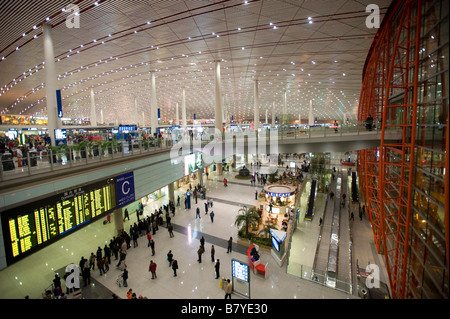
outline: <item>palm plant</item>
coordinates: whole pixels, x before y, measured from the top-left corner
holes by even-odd
[[[268,238],[270,234],[270,229],[274,229],[278,230],[279,229],[275,226],[277,225],[271,224],[273,225],[264,225],[264,227],[261,232],[262,233],[264,234],[264,238]]]
[[[245,206],[238,210],[238,214],[239,213],[236,217],[235,222],[235,226],[239,227],[243,226],[245,229],[245,235],[248,235],[250,225],[254,223],[259,221],[260,218],[255,207],[248,208]]]

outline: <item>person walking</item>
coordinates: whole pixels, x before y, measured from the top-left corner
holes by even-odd
[[[172,263],[172,269],[174,273],[174,277],[178,276],[177,275],[178,263],[176,259],[174,259]]]
[[[128,273],[127,269],[125,268],[122,275],[123,282],[123,286],[126,287],[127,287]]]
[[[173,254],[170,249],[167,255],[167,259],[169,263],[169,267],[173,266],[172,265],[173,259]]]
[[[151,239],[150,242],[150,246],[152,250],[152,256],[156,255],[155,254],[155,243],[153,239]]]
[[[122,260],[126,268],[125,258],[126,260],[127,251],[125,250],[121,250],[120,253],[119,261],[117,265],[115,266],[118,267],[119,267],[122,262]]]
[[[202,255],[204,252],[204,247],[202,246],[200,246],[197,252],[198,254],[198,260],[197,260],[200,264],[202,261]]]
[[[97,266],[99,270],[100,274],[101,277],[104,272],[105,274],[104,266],[104,262],[103,258],[99,258],[98,260],[97,258]]]
[[[171,239],[172,238],[174,237],[173,230],[173,226],[170,222],[170,224],[168,224],[168,231]]]
[[[354,221],[354,214],[352,210],[350,219],[353,221]]]
[[[89,264],[91,269],[92,267],[92,270],[95,270],[95,265],[96,257],[92,251],[89,259]]]
[[[210,216],[211,221],[213,224],[214,220],[214,215],[215,215],[213,211],[211,211]]]
[[[214,255],[215,257],[215,249],[213,244],[211,247],[211,261],[214,262],[215,260]]]
[[[225,299],[231,299],[232,288],[232,284],[230,280],[231,279],[227,279],[227,284],[225,290]]]
[[[89,266],[85,264],[82,270],[82,276],[84,280],[84,285],[85,287],[90,284],[90,268]]]
[[[216,277],[215,279],[218,279],[220,275],[220,261],[218,258],[215,265],[215,269]]]
[[[150,247],[150,243],[152,238],[152,236],[150,232],[150,231],[147,232],[148,246],[146,247]]]
[[[232,251],[232,237],[230,237],[230,239],[228,241],[227,253],[231,253]]]
[[[205,240],[203,235],[200,239],[200,244],[204,249]]]
[[[204,203],[205,207],[205,216],[208,212],[208,202],[206,202]]]
[[[196,219],[198,218],[202,218],[200,216],[200,210],[198,206],[196,209]]]
[[[157,264],[152,260],[151,259],[149,267],[149,270],[152,274],[152,278],[150,279],[155,279],[157,278],[156,273]]]

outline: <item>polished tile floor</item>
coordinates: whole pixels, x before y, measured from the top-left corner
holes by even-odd
[[[128,287],[119,287],[116,282],[121,271],[115,267],[114,257],[109,272],[101,276],[97,269],[91,272],[92,282],[90,286],[82,289],[83,298],[110,298],[114,292],[119,298],[125,298],[127,290],[131,288],[138,296],[150,298],[173,299],[187,299],[224,298],[224,292],[219,286],[219,280],[215,279],[214,263],[210,258],[211,244],[215,246],[215,258],[221,261],[220,276],[231,279],[231,260],[236,259],[247,263],[246,247],[237,243],[237,230],[233,220],[242,205],[255,205],[255,187],[234,178],[235,172],[226,172],[225,176],[229,182],[229,186],[224,188],[221,177],[218,182],[215,173],[209,174],[209,179],[205,181],[208,196],[214,199],[215,218],[213,224],[208,215],[204,215],[204,200],[198,200],[198,205],[194,201],[190,210],[185,209],[183,204],[177,209],[171,223],[175,224],[174,235],[171,239],[166,227],[160,227],[154,236],[156,253],[153,257],[145,236],[138,240],[138,247],[130,247],[126,260],[127,268],[129,272]],[[81,256],[87,257],[110,240],[114,234],[114,223],[103,225],[102,221],[93,223],[5,269],[0,272],[0,298],[42,298],[42,294],[51,283],[55,273],[70,263],[78,264]],[[278,266],[269,252],[260,251],[261,260],[269,265],[267,279],[251,273],[250,288],[251,298],[260,299],[335,299],[358,298],[357,296],[344,293],[297,277],[287,272],[286,265]],[[300,241],[297,245],[293,242],[290,255],[299,263],[310,266],[313,261],[319,227],[317,219],[312,222],[301,224]],[[374,261],[376,252],[370,248],[373,242],[369,222],[358,220],[353,227],[360,230],[353,232],[359,237],[355,244],[355,251],[359,256],[360,265],[369,260]],[[179,263],[178,275],[176,278],[165,257],[170,249]],[[168,197],[164,196],[145,207],[144,214],[148,214],[155,209],[168,202]],[[199,239],[203,235],[206,241],[202,263],[197,262],[197,250],[200,244]],[[153,280],[148,268],[151,259],[157,263],[157,278]],[[226,253],[226,239],[233,237],[233,253]],[[130,214],[130,221],[124,221],[124,229],[128,231],[130,223],[136,222],[136,214]],[[186,187],[175,190],[175,197],[185,194]],[[196,206],[200,207],[201,219],[195,219]],[[233,294],[233,298],[238,299],[239,295]]]

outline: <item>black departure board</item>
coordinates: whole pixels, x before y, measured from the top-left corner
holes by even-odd
[[[68,190],[60,194],[29,204],[2,213],[2,222],[5,246],[8,264],[12,263],[29,254],[60,238],[66,234],[104,214],[110,211],[116,207],[115,183],[114,178],[109,180],[84,187]]]

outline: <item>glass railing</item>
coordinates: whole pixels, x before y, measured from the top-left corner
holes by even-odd
[[[29,151],[25,156],[19,157],[8,152],[1,155],[0,162],[0,180],[5,181],[50,172],[76,167],[81,167],[114,159],[129,157],[135,155],[156,153],[157,152],[170,149],[173,145],[172,141],[168,140],[157,139],[153,142],[143,140],[112,142],[93,143],[85,146],[77,145],[51,147],[39,152],[35,151]]]
[[[338,277],[331,276],[325,271],[317,270],[311,267],[296,263],[297,262],[288,261],[287,268],[287,273],[295,276],[318,284],[341,291],[349,294],[353,294],[353,287],[352,283],[348,280],[343,280]]]
[[[0,181],[10,180],[79,166],[83,166],[104,161],[140,154],[149,154],[163,150],[168,150],[178,141],[173,141],[169,139],[157,139],[152,141],[142,140],[110,142],[89,143],[86,145],[81,146],[77,144],[69,146],[61,146],[50,148],[40,152],[28,152],[26,156],[19,158],[9,153],[0,154]],[[327,126],[313,127],[304,126],[304,127],[288,129],[276,129],[272,131],[278,139],[279,143],[285,140],[308,138],[315,138],[340,135],[340,136],[370,134],[380,134],[377,130],[368,131],[363,123],[358,124],[342,125],[336,130]],[[256,135],[253,131],[245,132],[227,132],[223,134],[223,139],[229,138],[239,140],[247,135],[250,141],[260,137],[273,138],[274,135],[269,135],[269,131],[263,130]],[[195,137],[185,136],[177,142],[183,142],[183,146],[200,142],[202,146],[210,142],[214,141],[214,137],[206,134],[201,137]],[[216,138],[217,142],[221,138]]]

